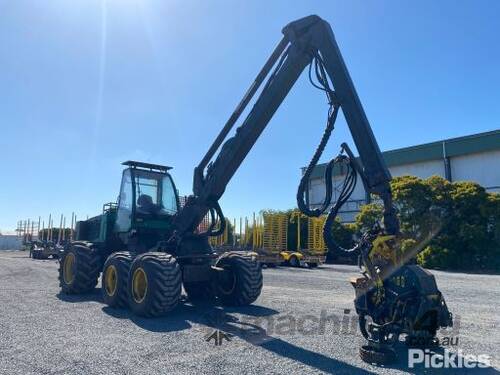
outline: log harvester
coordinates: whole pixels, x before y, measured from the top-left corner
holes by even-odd
[[[390,184],[391,178],[329,24],[317,16],[309,16],[288,24],[283,30],[283,37],[194,172],[193,190],[182,209],[168,167],[138,162],[125,162],[118,204],[105,204],[103,214],[78,223],[76,240],[67,247],[60,260],[59,279],[63,293],[83,293],[95,288],[101,273],[103,299],[109,306],[128,307],[136,314],[144,316],[162,315],[173,309],[180,301],[182,285],[190,299],[209,298],[227,305],[246,305],[255,301],[261,293],[262,274],[254,252],[228,252],[218,257],[209,244],[208,237],[222,234],[226,221],[218,202],[232,177],[303,71],[308,68],[311,84],[325,93],[328,103],[328,112],[326,128],[312,159],[303,174],[297,193],[298,208],[307,215],[317,217],[328,211],[323,233],[329,251],[357,252],[363,276],[350,280],[356,292],[354,303],[359,319],[360,331],[368,342],[359,351],[364,361],[382,363],[391,360],[394,355],[393,346],[401,337],[423,339],[433,343],[438,328],[452,325],[452,317],[431,273],[408,262],[409,254],[402,254],[399,246],[400,230],[396,210],[393,206]],[[342,249],[333,238],[331,228],[339,209],[349,198],[359,177],[368,193],[375,195],[384,203],[383,220],[360,238],[352,249]],[[346,143],[342,144],[340,154],[328,163],[325,174],[326,196],[320,208],[311,209],[307,201],[308,181],[332,133],[339,109],[342,110],[359,155],[357,160]],[[347,171],[340,195],[332,205],[332,169],[337,163],[344,164]],[[261,92],[234,135],[228,138],[229,133],[260,87]],[[198,225],[208,213],[213,221],[207,232],[198,233]]]

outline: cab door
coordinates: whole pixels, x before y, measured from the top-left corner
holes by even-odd
[[[127,232],[130,230],[132,223],[133,209],[134,195],[133,186],[131,173],[130,169],[126,169],[123,173],[118,204],[117,216],[114,228],[116,232],[120,233]]]

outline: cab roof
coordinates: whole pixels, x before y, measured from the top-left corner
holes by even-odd
[[[122,163],[122,165],[128,166],[132,168],[136,168],[146,169],[151,171],[155,170],[158,171],[167,172],[167,171],[172,169],[172,167],[168,166],[161,165],[135,161],[130,161],[130,160]]]

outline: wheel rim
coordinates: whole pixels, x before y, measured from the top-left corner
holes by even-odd
[[[140,267],[134,271],[132,279],[132,294],[133,298],[136,303],[141,303],[145,299],[147,292],[148,283],[146,274],[144,270]]]
[[[74,274],[75,256],[73,253],[69,253],[65,258],[63,266],[63,277],[66,284],[71,284],[74,280]]]
[[[220,276],[219,281],[219,289],[222,293],[227,295],[231,294],[234,290],[236,286],[236,277],[233,271],[229,270],[224,270]]]
[[[117,287],[117,271],[115,265],[111,265],[107,267],[105,274],[105,284],[105,289],[106,293],[110,296],[112,296],[115,294]]]

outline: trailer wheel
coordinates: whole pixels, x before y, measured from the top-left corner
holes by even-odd
[[[150,252],[138,255],[132,263],[129,273],[128,282],[128,296],[129,306],[134,313],[141,316],[150,317],[160,316],[174,309],[177,305],[180,299],[181,293],[181,270],[175,258],[168,254],[160,252]]]
[[[216,266],[224,271],[217,271],[216,289],[218,297],[222,304],[226,305],[239,306],[249,305],[257,299],[261,293],[263,281],[262,272],[261,268],[255,257],[247,253],[233,252],[227,252],[220,257],[216,262]]]
[[[103,267],[102,278],[101,282],[103,287],[101,289],[104,302],[111,307],[126,307],[128,302],[127,285],[129,272],[133,257],[131,253],[126,251],[112,253],[107,259]]]
[[[300,263],[297,257],[298,256],[292,255],[289,260],[289,262],[290,266],[295,267],[299,267],[300,265]]]
[[[310,268],[316,268],[318,267],[318,263],[307,263],[307,266]]]
[[[59,262],[59,279],[62,292],[68,294],[78,294],[88,292],[95,288],[97,284],[100,271],[100,258],[96,251],[82,244],[75,244],[69,249],[63,252]]]

